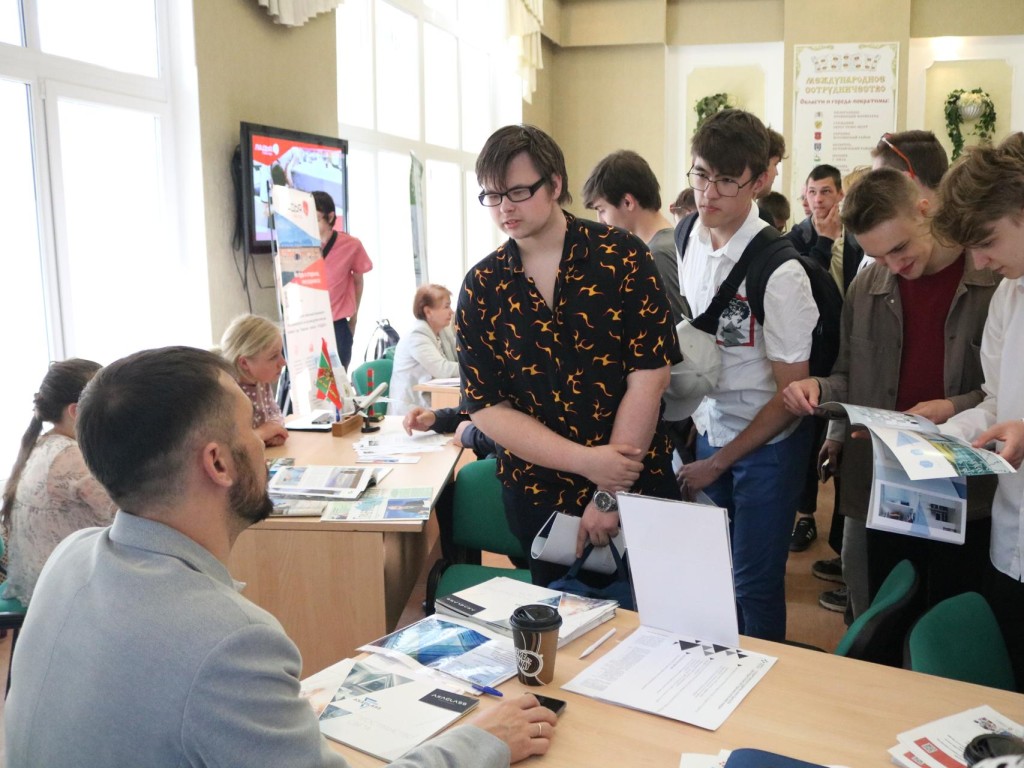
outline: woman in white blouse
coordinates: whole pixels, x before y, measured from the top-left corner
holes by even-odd
[[[0,510],[8,541],[8,577],[2,596],[29,604],[40,571],[51,553],[62,540],[79,529],[111,524],[116,507],[101,484],[90,474],[77,443],[76,432],[78,400],[86,385],[100,368],[98,363],[81,359],[69,359],[51,365],[34,399],[33,416],[21,442],[21,448],[6,485]],[[53,423],[53,428],[41,435],[43,422]]]
[[[417,323],[401,338],[396,348],[388,393],[389,400],[388,414],[402,415],[415,406],[430,407],[426,393],[414,391],[413,386],[438,378],[453,378],[459,376],[459,367],[455,350],[455,339],[452,321],[454,314],[451,304],[451,292],[442,285],[430,284],[419,287],[414,297],[413,312]]]

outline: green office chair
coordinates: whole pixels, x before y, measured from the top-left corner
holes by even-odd
[[[942,601],[922,616],[908,636],[905,652],[905,666],[915,671],[1011,691],[1017,691],[1014,675],[1006,645],[992,610],[982,596],[975,592],[967,592]]]
[[[9,691],[11,680],[11,670],[13,663],[13,656],[18,636],[26,615],[27,607],[18,600],[0,598],[0,629],[11,630],[11,646],[5,694]],[[0,557],[2,557],[5,547],[3,539],[0,537]],[[5,580],[0,586],[0,593],[2,595],[6,582]]]
[[[501,485],[496,476],[496,459],[481,459],[463,467],[456,476],[453,509],[453,540],[456,545],[471,550],[480,550],[504,555],[524,561],[528,558],[519,541],[510,531],[505,516]],[[428,615],[434,614],[434,600],[476,585],[495,577],[502,576],[530,583],[531,579],[529,569],[512,569],[470,564],[453,564],[439,558],[428,576],[425,610]]]
[[[835,650],[836,655],[898,667],[902,665],[904,641],[912,623],[920,614],[923,609],[922,595],[920,591],[920,579],[912,563],[908,560],[903,560],[896,565],[884,581],[870,605],[850,626]]]
[[[389,359],[379,359],[365,362],[351,372],[352,384],[359,396],[368,394],[371,389],[368,385],[368,372],[372,370],[374,387],[378,386],[382,383],[390,383],[393,367],[393,361]],[[379,402],[372,406],[375,415],[385,415],[387,411],[387,403]],[[385,397],[390,393],[385,392]]]

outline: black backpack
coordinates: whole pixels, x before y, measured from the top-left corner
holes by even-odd
[[[395,347],[398,343],[400,338],[398,333],[390,324],[388,319],[382,319],[377,321],[375,329],[371,337],[365,354],[364,359],[369,360],[381,359],[385,357],[388,349]]]
[[[781,235],[774,227],[767,226],[752,239],[745,252],[757,253],[757,257],[749,260],[744,274],[741,266],[739,274],[730,273],[729,278],[734,278],[737,287],[745,276],[750,307],[757,321],[764,326],[764,295],[768,280],[778,267],[792,259],[799,261],[809,279],[813,297],[819,313],[819,319],[812,333],[812,346],[809,361],[809,373],[814,376],[829,376],[839,352],[840,327],[843,298],[832,276],[813,258],[800,254],[789,240]],[[678,259],[682,259],[690,233],[697,219],[695,212],[679,222],[674,233]]]

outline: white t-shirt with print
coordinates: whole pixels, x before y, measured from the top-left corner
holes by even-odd
[[[741,283],[735,296],[720,318],[717,339],[722,356],[722,368],[717,387],[705,398],[692,416],[699,432],[706,434],[712,447],[722,447],[737,436],[775,394],[777,389],[770,362],[798,363],[809,359],[813,332],[819,317],[808,277],[800,263],[793,259],[777,268],[767,282],[764,298],[765,326],[756,322],[746,294],[746,281]],[[767,224],[759,218],[757,206],[753,204],[747,217],[739,229],[722,248],[714,250],[709,230],[698,221],[691,231],[679,269],[680,290],[696,317],[705,310],[748,244]],[[775,442],[788,436],[797,427],[795,423],[770,442]]]

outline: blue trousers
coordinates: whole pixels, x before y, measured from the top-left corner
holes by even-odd
[[[763,446],[744,457],[704,490],[720,506],[728,510],[739,630],[744,635],[775,641],[784,641],[786,630],[785,570],[791,532],[806,473],[807,458],[812,434],[810,420],[805,419],[791,435],[781,441]],[[702,460],[712,457],[719,449],[711,447],[705,435],[697,435],[697,459]]]

